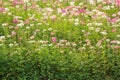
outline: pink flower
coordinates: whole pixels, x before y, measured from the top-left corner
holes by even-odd
[[[19,3],[18,0],[14,0],[13,6],[14,4],[14,6],[18,4]]]
[[[14,31],[12,31],[11,35],[14,36],[16,35],[16,32]]]
[[[81,9],[77,12],[82,13],[86,12],[85,11],[85,9]]]
[[[90,35],[90,32],[87,32],[83,35],[86,36]]]
[[[108,4],[112,3],[108,0],[105,0],[103,1],[107,4]]]
[[[120,0],[116,0],[116,5],[119,6],[120,6]]]
[[[18,23],[19,22],[16,18],[15,20],[14,18],[13,23]]]
[[[78,16],[80,14],[77,12],[73,14],[75,15],[73,16]]]
[[[91,40],[87,39],[84,41],[88,44],[86,45],[90,45],[90,41]]]
[[[108,20],[110,23],[114,23],[118,22],[118,19],[120,18],[116,17],[112,19],[109,18]]]
[[[27,20],[26,19],[24,23],[26,24],[29,24],[30,22],[30,20],[28,19]]]
[[[35,31],[36,33],[40,31],[41,30],[37,29]]]
[[[29,39],[34,39],[36,37],[33,35],[29,37],[31,38]]]
[[[113,28],[112,32],[116,32],[115,28],[114,30]]]
[[[17,26],[15,26],[16,31],[19,27]]]
[[[115,49],[119,49],[120,47],[120,46],[114,46]]]
[[[85,25],[85,22],[83,21],[80,22],[82,23],[80,24]]]
[[[56,33],[52,32],[49,34],[53,35]]]
[[[116,14],[112,14],[113,18],[114,17],[118,16]]]
[[[53,21],[54,20],[56,19],[56,15],[54,15],[50,17]]]
[[[111,20],[113,23],[117,22],[118,18],[114,18]]]
[[[0,11],[4,11],[5,9],[4,8],[0,8]]]
[[[57,40],[57,38],[56,37],[52,37],[52,42],[56,42]]]
[[[64,9],[63,8],[62,13],[65,13],[67,11]]]
[[[84,41],[88,42],[91,40],[87,39]]]
[[[14,6],[19,4],[23,4],[24,3],[23,0],[20,0],[20,3],[18,0],[14,0],[13,6],[14,4]]]

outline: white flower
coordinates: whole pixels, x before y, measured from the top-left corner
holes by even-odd
[[[16,7],[17,8],[19,8],[18,4]]]
[[[24,0],[24,2],[30,2],[28,0]]]
[[[76,2],[70,2],[70,5],[73,6],[74,6],[74,3]]]
[[[94,27],[89,27],[89,30],[94,30]]]
[[[77,44],[73,42],[72,45],[73,46],[77,46]]]
[[[93,0],[89,0],[89,4],[94,5],[95,3]]]
[[[79,22],[79,19],[77,18],[76,17],[75,22]]]
[[[62,13],[62,11],[59,7],[57,10],[58,13]]]
[[[13,43],[11,43],[10,42],[9,47],[12,47],[13,45]]]
[[[54,44],[50,44],[47,46],[52,46]]]
[[[109,40],[111,39],[106,39],[107,42],[111,41]]]
[[[52,31],[52,28],[48,28],[49,31]]]
[[[19,27],[23,27],[24,25],[24,23],[21,23],[16,25]]]
[[[96,27],[97,26],[102,26],[104,24],[100,23],[94,23]]]
[[[7,35],[8,38],[12,37],[10,36],[12,35]]]
[[[111,6],[111,8],[114,8],[116,6]]]
[[[117,44],[120,44],[120,41],[118,41]]]
[[[26,29],[30,29],[30,26],[27,26]]]
[[[84,3],[79,3],[79,6],[82,6],[83,4]]]
[[[5,36],[0,36],[1,41],[3,39],[5,39]]]
[[[120,11],[116,14],[120,15]]]
[[[5,8],[5,12],[6,10],[8,13],[9,9],[10,8]]]
[[[98,3],[102,2],[104,0],[97,0]]]
[[[87,26],[92,26],[92,23],[88,23]]]
[[[85,30],[82,30],[82,32],[85,32]]]
[[[104,6],[103,9],[106,10],[110,10],[110,6]]]
[[[3,46],[2,42],[0,45],[1,46]]]
[[[119,33],[117,36],[118,37],[120,37]]]
[[[43,32],[48,31],[45,29],[43,29]]]
[[[99,32],[100,30],[100,28],[96,28],[95,31],[95,32]]]
[[[66,46],[70,46],[70,42],[68,42],[67,41]]]
[[[63,2],[63,0],[58,0],[61,2]]]
[[[80,24],[77,22],[75,22],[74,25],[77,26]]]
[[[11,11],[10,13],[9,11],[8,15],[12,15]]]
[[[85,50],[87,48],[83,47],[81,49]]]
[[[14,51],[14,53],[18,53],[18,51]]]
[[[32,40],[28,41],[28,43],[34,43],[35,41],[36,40]]]
[[[99,33],[102,33],[100,34],[107,35],[107,32],[104,31]]]
[[[7,26],[9,24],[7,23],[3,23],[2,26]]]

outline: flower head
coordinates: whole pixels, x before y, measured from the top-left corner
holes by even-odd
[[[15,19],[14,18],[13,23],[18,23],[18,21],[19,20]]]
[[[28,0],[24,0],[25,3],[30,1]]]
[[[56,37],[52,37],[52,42],[56,42],[57,40],[57,38]]]

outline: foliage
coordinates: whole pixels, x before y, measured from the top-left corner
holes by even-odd
[[[25,2],[21,1],[4,0],[2,3],[0,0],[0,59],[0,80],[119,80],[120,78],[120,12],[119,5],[115,5],[115,3],[100,3],[92,5],[85,2],[79,1],[54,0],[50,2],[46,0],[41,1],[41,0]]]

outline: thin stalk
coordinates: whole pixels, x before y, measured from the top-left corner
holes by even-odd
[[[26,1],[25,3],[26,11],[25,9],[26,18],[27,20],[28,14],[27,16],[28,12],[28,5]]]

